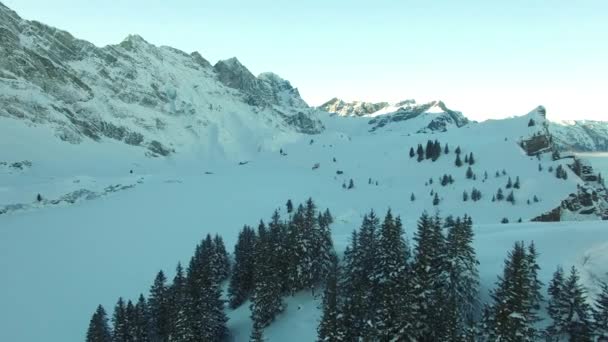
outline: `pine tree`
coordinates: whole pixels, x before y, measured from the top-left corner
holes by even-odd
[[[499,188],[496,195],[496,200],[500,201],[504,200],[504,196],[502,188]]]
[[[340,326],[340,313],[338,303],[338,280],[339,276],[338,261],[337,257],[334,256],[329,274],[327,280],[323,297],[322,314],[320,323],[317,329],[319,341],[335,342],[342,341],[342,330]]]
[[[514,182],[513,187],[516,189],[520,189],[520,180],[518,175],[516,178],[515,184]]]
[[[435,140],[433,144],[432,153],[432,158],[431,156],[432,161],[436,161],[439,158],[442,151],[442,149],[440,143],[439,144],[438,140]]]
[[[434,194],[433,205],[435,206],[439,205],[440,201],[440,200],[437,193]]]
[[[529,288],[529,299],[531,310],[528,319],[535,323],[541,321],[536,313],[540,311],[543,298],[541,291],[544,284],[539,279],[538,272],[540,271],[540,267],[537,262],[539,254],[538,253],[534,241],[529,244],[527,251],[526,258],[528,274]],[[518,222],[522,222],[521,217]]]
[[[415,195],[413,192],[410,197],[410,199],[413,203],[416,199]]]
[[[171,321],[170,316],[170,307],[169,292],[166,283],[166,278],[163,271],[159,271],[150,290],[148,305],[150,316],[151,334],[150,338],[154,341],[168,341],[168,337],[171,329],[170,324]]]
[[[552,340],[558,339],[562,335],[563,335],[566,329],[566,319],[568,315],[567,309],[566,296],[564,290],[565,286],[564,273],[562,268],[558,267],[553,276],[548,289],[549,297],[547,309],[548,315],[552,320],[552,324],[546,329],[546,335]]]
[[[442,324],[445,320],[445,304],[447,297],[445,285],[447,281],[447,270],[445,250],[445,238],[442,233],[441,220],[438,216],[432,218],[425,212],[418,221],[417,230],[414,236],[417,246],[413,264],[414,284],[413,291],[416,322],[417,340],[424,341],[441,341],[445,339],[447,334],[446,327]]]
[[[446,142],[444,149],[444,154],[449,154],[450,151],[447,143]]]
[[[457,167],[461,167],[463,164],[463,163],[460,157],[460,154],[457,153],[456,157],[455,164]]]
[[[234,268],[228,289],[229,306],[234,309],[238,307],[250,296],[253,291],[254,285],[254,251],[256,239],[254,230],[248,226],[244,226],[239,235],[237,243],[234,249]]]
[[[538,197],[536,195],[533,197],[533,201],[536,203],[540,202],[539,201]]]
[[[363,286],[368,281],[362,271],[360,257],[358,232],[355,229],[352,233],[350,244],[346,248],[344,254],[344,265],[339,282],[338,291],[340,295],[340,301],[339,305],[342,314],[339,318],[339,324],[343,331],[342,333],[344,341],[355,341],[359,339],[363,332],[363,318],[365,307],[364,298],[365,290]],[[368,220],[367,215],[364,215],[364,223]]]
[[[427,143],[425,150],[425,159],[429,159],[433,158],[434,154],[434,143],[430,140],[428,140]]]
[[[581,286],[578,273],[574,265],[571,269],[570,275],[566,280],[564,284],[564,293],[565,299],[564,303],[567,304],[566,311],[568,314],[565,321],[565,332],[570,341],[591,341],[593,329],[591,321],[591,308],[587,302],[585,289]]]
[[[608,338],[608,283],[602,283],[601,288],[601,292],[595,302],[595,308],[593,312],[593,315],[595,323],[594,328],[597,335],[605,339]]]
[[[464,163],[465,162],[467,164],[469,164],[469,155],[465,155]]]
[[[464,219],[457,218],[454,224],[448,233],[446,244],[447,254],[448,282],[447,289],[448,297],[446,302],[447,308],[447,318],[446,325],[448,328],[448,339],[451,341],[464,341],[468,331],[473,328],[474,318],[478,303],[479,274],[477,268],[479,264],[475,251],[472,245],[474,237],[472,227],[473,223],[471,217],[465,216]]]
[[[112,342],[112,337],[110,329],[106,312],[102,305],[99,305],[97,308],[90,321],[86,336],[86,342]]]
[[[423,148],[421,144],[419,144],[417,150],[417,161],[420,162],[424,160],[424,155],[425,153]]]
[[[514,204],[515,204],[515,199],[513,191],[511,191],[507,197],[506,200],[511,203]]]
[[[463,201],[466,202],[468,201],[469,196],[467,191],[465,190],[463,193]]]
[[[416,154],[413,147],[411,147],[409,153],[410,158],[413,158]]]
[[[459,155],[461,154],[461,150],[460,146],[458,146],[455,151],[456,154]]]
[[[230,268],[231,268],[229,255],[226,249],[225,245],[221,236],[216,234],[213,241],[213,244],[215,248],[215,257],[217,261],[217,269],[216,273],[220,282],[224,281],[228,279],[230,275]]]
[[[376,317],[377,321],[376,338],[382,341],[395,340],[409,340],[415,337],[414,332],[411,290],[409,282],[409,266],[410,252],[404,237],[403,228],[400,217],[394,219],[389,209],[381,227],[378,242],[378,278],[381,280],[378,285]]]
[[[258,228],[258,236],[255,247],[255,282],[253,295],[251,301],[251,313],[255,328],[256,324],[263,328],[270,324],[278,313],[282,312],[284,308],[282,300],[281,275],[277,273],[272,263],[273,259],[272,241],[264,223],[262,221]],[[300,205],[294,217],[303,215],[304,207]]]
[[[513,186],[512,180],[510,176],[508,179],[508,181],[506,187],[507,189],[511,189]]]
[[[474,175],[472,168],[469,166],[466,172],[466,177],[467,179],[471,179],[475,176]]]
[[[468,161],[470,165],[474,165],[475,163],[475,159],[473,153],[471,152],[469,156]]]
[[[187,313],[186,311],[188,303],[187,290],[187,282],[181,262],[176,267],[176,272],[171,285],[168,289],[170,326],[169,341],[176,342],[186,340],[189,332],[188,330]],[[140,299],[142,306],[146,306],[145,299],[142,303],[143,295]]]
[[[114,310],[112,321],[114,329],[113,328],[112,342],[126,342],[130,341],[130,337],[129,333],[130,331],[127,316],[126,306],[123,299],[119,298]]]
[[[487,339],[493,341],[497,340],[504,341],[535,341],[539,336],[535,326],[535,322],[537,318],[537,313],[531,300],[532,296],[530,285],[530,277],[529,262],[524,244],[517,242],[505,261],[503,275],[499,278],[496,289],[491,292],[493,303],[486,311],[484,315],[484,333]]]
[[[292,213],[293,209],[293,204],[291,200],[292,199],[288,199],[287,203],[286,204],[286,208],[288,213]]]
[[[135,306],[135,313],[133,321],[131,323],[131,327],[132,331],[131,335],[134,342],[146,342],[150,341],[149,334],[150,326],[148,309],[145,297],[141,293]]]

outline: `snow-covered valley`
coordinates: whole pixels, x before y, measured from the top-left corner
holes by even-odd
[[[0,215],[0,272],[7,275],[2,282],[0,320],[5,323],[0,333],[0,340],[15,341],[81,341],[91,312],[99,302],[110,309],[118,296],[134,298],[140,293],[146,293],[156,272],[162,268],[170,277],[177,262],[186,263],[196,244],[208,233],[220,233],[231,250],[241,226],[268,219],[275,208],[283,208],[287,198],[299,203],[311,196],[321,208],[330,208],[335,218],[332,233],[338,252],[342,251],[348,242],[351,231],[359,226],[363,214],[371,209],[382,212],[389,208],[403,217],[407,234],[410,238],[418,218],[423,211],[457,215],[470,214],[474,219],[483,295],[492,287],[507,251],[516,240],[535,241],[540,252],[541,275],[545,284],[557,264],[576,265],[583,270],[588,286],[595,286],[597,280],[605,277],[608,233],[605,221],[549,223],[526,222],[556,206],[582,182],[566,167],[569,177],[564,181],[548,171],[567,161],[552,161],[549,154],[542,155],[541,160],[527,155],[518,143],[520,138],[533,135],[541,126],[528,127],[529,118],[543,119],[534,111],[528,115],[511,119],[476,123],[436,134],[416,134],[408,122],[396,122],[370,134],[367,119],[320,116],[327,131],[318,135],[293,134],[292,143],[261,151],[244,163],[218,158],[201,159],[199,155],[182,154],[162,159],[144,157],[136,147],[130,149],[110,140],[74,146],[56,139],[49,129],[28,127],[17,120],[3,119],[5,132],[25,139],[1,139],[3,158],[10,161],[29,160],[33,165],[26,170],[0,173],[0,204],[34,203],[26,210]],[[265,332],[270,342],[285,340],[286,334],[300,341],[313,341],[319,316],[318,301],[305,292],[287,300],[289,307]],[[55,198],[79,188],[100,189],[119,184],[137,184],[131,188],[92,199],[54,205],[36,204],[37,192],[45,198]],[[228,326],[236,341],[247,340],[252,326],[246,305],[230,312]],[[435,161],[410,158],[409,149],[429,139],[436,139],[451,149]],[[515,204],[490,200],[497,189],[505,186],[509,177],[521,179],[521,189],[515,191]],[[477,179],[466,179],[467,164],[457,168],[454,163],[456,146],[461,146],[463,156],[473,152],[476,162],[471,166]],[[481,190],[482,200],[463,202],[463,191]],[[37,149],[25,143],[28,133],[45,149]],[[439,178],[445,174],[453,175],[453,184],[442,186]],[[434,207],[431,192],[439,194],[440,204]],[[353,189],[342,188],[351,178],[355,184]],[[499,224],[503,218],[508,218],[511,224]]]

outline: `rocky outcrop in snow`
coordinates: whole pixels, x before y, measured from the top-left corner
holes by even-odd
[[[422,120],[423,126],[418,129],[417,133],[444,132],[450,127],[454,127],[459,128],[469,123],[469,120],[460,112],[451,110],[441,101],[434,101],[423,104],[417,104],[412,100],[408,100],[396,104],[383,109],[381,112],[377,112],[378,116],[368,122],[372,127],[369,131],[374,131],[393,123],[401,122],[416,119]]]
[[[337,114],[341,116],[364,116],[372,114],[381,110],[389,106],[389,102],[383,102],[375,103],[355,101],[353,102],[346,102],[342,100],[337,98],[333,98],[322,105],[318,107],[327,112]]]

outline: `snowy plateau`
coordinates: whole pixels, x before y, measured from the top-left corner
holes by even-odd
[[[255,77],[234,57],[211,66],[201,55],[153,45],[138,36],[130,36],[119,44],[100,48],[60,30],[23,19],[0,3],[0,275],[0,341],[83,341],[91,315],[99,303],[111,310],[119,297],[134,298],[148,291],[155,274],[162,269],[171,280],[178,261],[186,265],[196,246],[206,234],[221,234],[230,253],[244,224],[256,226],[260,219],[268,221],[275,208],[286,218],[285,202],[290,199],[297,204],[312,198],[321,209],[329,208],[334,216],[332,235],[337,253],[342,254],[364,214],[372,209],[383,215],[389,208],[403,219],[406,236],[411,242],[420,213],[461,216],[467,214],[473,218],[482,296],[486,301],[510,248],[518,241],[534,241],[539,252],[540,278],[546,287],[556,266],[577,266],[592,299],[601,281],[608,280],[608,220],[608,194],[590,173],[576,175],[570,151],[608,151],[606,123],[550,123],[542,106],[508,119],[473,122],[440,101],[423,104],[410,100],[395,104],[357,104],[353,107],[337,99],[319,108],[309,107],[289,82],[270,72]],[[315,341],[320,317],[321,295],[304,291],[285,298],[286,308],[264,332],[267,341]],[[235,310],[226,309],[231,337],[233,341],[248,341],[252,327],[248,302]],[[433,139],[451,148],[435,161],[411,158],[408,151]],[[497,190],[518,177],[522,186],[514,191],[514,203],[491,200]],[[466,155],[475,154],[474,177],[467,177],[467,165],[455,166],[456,146]],[[582,157],[583,165],[606,169],[605,159]],[[482,199],[463,202],[463,191],[480,190]],[[442,187],[439,178],[448,173],[454,181]],[[536,222],[543,214],[553,213],[551,222]],[[554,171],[561,166],[567,177],[557,178]],[[560,149],[562,158],[553,158],[551,151]],[[432,193],[438,195],[439,203],[434,206]],[[353,179],[353,189],[344,188]]]

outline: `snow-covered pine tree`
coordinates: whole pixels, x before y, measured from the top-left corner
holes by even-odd
[[[365,308],[364,301],[364,297],[365,291],[362,284],[365,280],[365,275],[362,270],[361,266],[361,262],[358,256],[359,254],[358,231],[354,230],[349,244],[345,249],[343,261],[343,271],[338,281],[339,304],[341,315],[339,318],[339,325],[343,330],[343,337],[344,341],[358,341],[362,335],[364,323],[361,317],[363,317]],[[368,219],[366,214],[363,218],[364,222]]]
[[[86,336],[86,342],[112,342],[112,336],[108,321],[107,313],[102,305],[99,305],[97,308],[90,321]]]
[[[418,335],[416,340],[427,341],[440,341],[445,339],[447,332],[443,323],[445,319],[446,288],[447,276],[445,246],[445,238],[442,232],[441,220],[438,216],[431,218],[425,211],[418,221],[417,230],[414,236],[416,247],[413,265],[413,298],[415,311],[414,315],[416,323],[415,328]]]
[[[321,320],[317,329],[318,341],[331,342],[336,342],[343,341],[343,330],[340,325],[340,311],[338,297],[338,283],[339,275],[338,260],[336,256],[334,255],[331,262],[331,267],[326,281],[323,298],[322,311]]]
[[[466,155],[465,156],[464,162],[467,164],[469,164],[469,155],[464,154]]]
[[[170,317],[171,313],[169,293],[166,283],[167,280],[162,270],[158,272],[158,273],[151,288],[148,303],[150,318],[150,324],[151,328],[150,335],[151,340],[156,341],[167,341],[171,328],[171,321]]]
[[[150,340],[149,332],[150,328],[148,307],[144,296],[141,293],[135,306],[135,313],[133,321],[131,323],[131,327],[132,331],[131,335],[134,342],[149,342]]]
[[[398,340],[403,341],[415,339],[413,320],[412,301],[410,282],[410,269],[409,265],[410,251],[404,236],[403,228],[400,217],[394,219],[389,208],[380,230],[378,242],[378,277],[379,281],[378,288],[376,316],[377,322],[376,339],[382,341]]]
[[[503,274],[498,280],[496,289],[491,292],[493,302],[486,313],[489,317],[484,317],[485,327],[484,335],[491,341],[535,341],[539,335],[535,325],[537,313],[531,300],[531,295],[529,263],[524,242],[516,242],[513,249],[509,254],[505,262]]]
[[[474,165],[475,163],[475,159],[473,153],[471,152],[468,159],[469,165]]]
[[[580,283],[580,279],[578,272],[573,265],[569,277],[565,280],[563,292],[565,299],[562,303],[567,304],[565,312],[568,313],[564,322],[565,334],[570,341],[592,341],[593,331],[593,325],[591,321],[591,307],[587,302],[586,291]]]
[[[448,282],[447,297],[447,314],[448,319],[445,323],[448,328],[447,340],[452,341],[464,341],[469,330],[473,328],[475,312],[478,308],[479,273],[477,268],[479,264],[473,245],[474,236],[472,227],[473,223],[472,219],[466,215],[462,220],[459,216],[456,220],[455,223],[449,230],[446,243],[447,255]]]
[[[318,223],[315,227],[314,242],[313,240],[314,252],[314,256],[312,269],[313,275],[313,285],[326,282],[326,277],[329,275],[332,268],[335,257],[335,253],[331,236],[331,231],[330,224],[334,221],[328,209],[323,213],[318,213]]]
[[[256,238],[254,229],[245,225],[239,234],[237,242],[234,249],[234,267],[232,276],[228,288],[229,306],[234,309],[240,306],[252,293],[254,286],[254,251]]]
[[[251,314],[254,326],[258,325],[262,328],[266,327],[273,321],[277,314],[283,311],[284,305],[282,301],[281,274],[278,274],[273,261],[272,241],[264,223],[262,221],[258,228],[258,236],[255,247],[255,264],[254,291],[251,300]],[[295,215],[303,214],[303,207],[300,205]]]
[[[549,284],[548,291],[549,296],[547,308],[547,312],[552,321],[552,322],[548,327],[546,331],[547,337],[551,340],[555,340],[559,339],[559,336],[563,335],[566,329],[565,326],[566,319],[568,315],[567,309],[568,305],[565,301],[567,300],[564,290],[565,285],[564,272],[562,268],[558,267],[554,273],[552,279]]]
[[[457,146],[456,150],[455,151],[456,154],[459,155],[461,154],[461,150],[460,146]]]
[[[466,202],[468,201],[469,197],[468,192],[465,190],[463,193],[463,201]]]
[[[447,143],[446,142],[443,153],[445,154],[449,154],[450,151]]]
[[[435,206],[439,205],[440,201],[440,200],[437,193],[434,193],[433,204]]]
[[[218,281],[222,282],[228,279],[230,275],[230,270],[231,268],[229,255],[227,251],[222,237],[218,234],[216,234],[213,241],[214,243],[216,257],[217,263],[217,269]]]
[[[515,184],[514,182],[513,187],[516,189],[520,189],[520,179],[518,175],[516,178]]]
[[[413,147],[411,147],[409,153],[410,158],[413,158],[416,154]]]
[[[113,327],[112,342],[128,342],[131,340],[130,335],[129,323],[127,317],[126,306],[122,297],[120,297],[117,302],[114,311],[112,319]]]
[[[257,322],[254,321],[252,332],[250,338],[250,342],[262,342],[266,341],[263,334],[263,328],[261,324]]]
[[[595,307],[593,312],[594,322],[594,329],[597,336],[601,338],[608,339],[608,283],[601,283],[601,292],[598,296],[595,302]]]
[[[538,257],[539,255],[536,249],[534,241],[531,241],[528,247],[526,258],[527,258],[527,263],[530,287],[530,301],[532,308],[530,319],[536,322],[540,321],[539,317],[533,315],[540,311],[543,298],[541,291],[543,287],[543,283],[540,281],[538,273],[540,271],[540,267],[537,262]],[[521,217],[518,222],[522,222]]]
[[[176,267],[176,272],[171,285],[168,290],[169,303],[170,307],[170,331],[168,341],[175,342],[186,340],[188,335],[187,306],[188,302],[187,299],[187,282],[181,262]]]
[[[379,259],[378,240],[379,220],[373,209],[368,215],[364,217],[358,236],[358,247],[354,258],[358,261],[357,278],[360,282],[363,314],[358,318],[361,320],[362,332],[362,338],[373,340],[376,336],[377,323],[376,310],[379,287],[379,268]]]
[[[428,139],[427,144],[425,150],[425,159],[429,159],[433,158],[434,152],[434,145],[433,141],[429,140]]]

